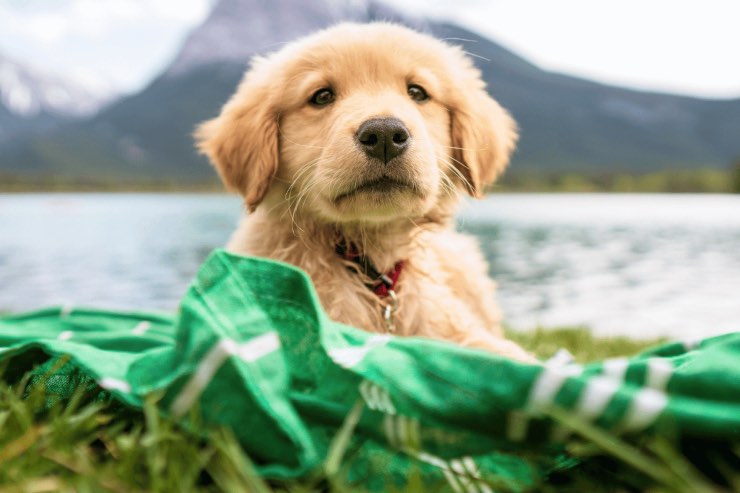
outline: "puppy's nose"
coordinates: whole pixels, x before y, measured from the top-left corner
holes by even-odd
[[[388,117],[382,118],[374,118],[366,121],[360,125],[356,135],[357,140],[368,156],[378,159],[386,164],[394,158],[406,151],[410,141],[410,135],[403,122],[396,118]]]

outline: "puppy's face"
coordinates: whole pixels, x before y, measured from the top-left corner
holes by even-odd
[[[399,26],[384,24],[355,25],[345,24],[323,31],[291,45],[270,57],[257,60],[219,117],[202,125],[198,132],[199,146],[211,159],[227,185],[243,194],[251,210],[261,203],[270,208],[282,203],[310,219],[333,223],[384,223],[402,218],[417,218],[445,205],[461,187],[476,196],[505,167],[516,139],[515,126],[506,112],[487,95],[477,71],[459,49]]]
[[[310,53],[293,76],[302,80],[292,90],[295,104],[280,117],[281,161],[277,174],[280,180],[290,183],[296,193],[306,195],[305,207],[320,217],[334,222],[357,221],[385,221],[404,216],[420,216],[433,206],[440,189],[444,168],[451,166],[447,156],[450,146],[449,113],[438,97],[439,82],[432,72],[421,67],[406,53],[394,53],[382,40],[358,38],[347,44],[338,43]]]

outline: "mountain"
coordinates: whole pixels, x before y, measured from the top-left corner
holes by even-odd
[[[321,0],[310,2],[295,0],[220,0],[203,24],[192,32],[171,64],[145,90],[120,100],[85,121],[69,124],[52,132],[0,145],[0,170],[29,178],[53,175],[73,179],[135,181],[163,180],[184,183],[216,179],[206,160],[194,153],[191,135],[196,123],[215,115],[236,86],[251,55],[277,50],[282,43],[344,19],[357,21],[395,20],[443,38],[456,38],[475,58],[493,95],[514,114],[522,130],[520,146],[513,159],[512,172],[531,171],[634,172],[706,166],[725,167],[740,154],[740,100],[719,101],[623,89],[543,70],[499,45],[465,29],[449,24],[404,18],[385,5],[371,1],[345,0]]]
[[[22,135],[47,130],[57,124],[73,119],[88,116],[97,111],[109,98],[91,92],[73,83],[54,75],[27,66],[0,53],[0,142]]]
[[[625,89],[543,70],[491,41],[454,25],[436,23],[431,30],[440,38],[464,38],[466,50],[489,59],[490,63],[476,59],[491,92],[513,114],[521,128],[521,142],[513,161],[513,170],[544,169],[561,171],[604,172],[614,171],[633,172],[692,167],[726,167],[740,155],[740,99],[720,101]]]
[[[358,0],[315,0],[307,2],[278,0],[221,0],[216,5],[205,22],[191,33],[177,56],[164,73],[165,78],[181,75],[199,67],[215,63],[237,64],[243,67],[252,55],[276,50],[289,41],[340,21],[367,22],[373,20],[396,20],[422,29],[425,22],[407,19],[383,4],[372,1]]]
[[[201,26],[193,31],[170,66],[144,90],[115,102],[88,120],[71,124],[52,132],[0,146],[0,172],[33,180],[53,175],[67,180],[144,182],[163,181],[188,184],[217,179],[205,159],[195,154],[191,135],[196,124],[215,115],[237,85],[251,56],[257,53],[278,49],[280,44],[342,20],[365,22],[376,20],[404,21],[400,16],[382,4],[369,1],[321,0],[305,3],[295,0],[221,0]],[[423,27],[421,23],[405,21],[418,28]],[[294,19],[287,23],[280,15]]]

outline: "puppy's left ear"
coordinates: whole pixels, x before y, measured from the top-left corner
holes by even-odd
[[[469,75],[475,75],[470,82],[458,90],[458,99],[451,109],[451,129],[452,155],[459,170],[467,181],[466,186],[470,195],[479,198],[483,196],[486,186],[491,185],[507,166],[518,139],[517,125],[507,111],[488,95],[476,69],[468,68]]]

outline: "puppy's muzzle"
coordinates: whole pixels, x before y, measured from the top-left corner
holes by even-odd
[[[356,134],[356,139],[360,146],[370,158],[380,160],[383,164],[387,164],[393,159],[404,153],[409,146],[411,139],[410,133],[401,120],[391,117],[384,117],[370,119],[361,124]]]

